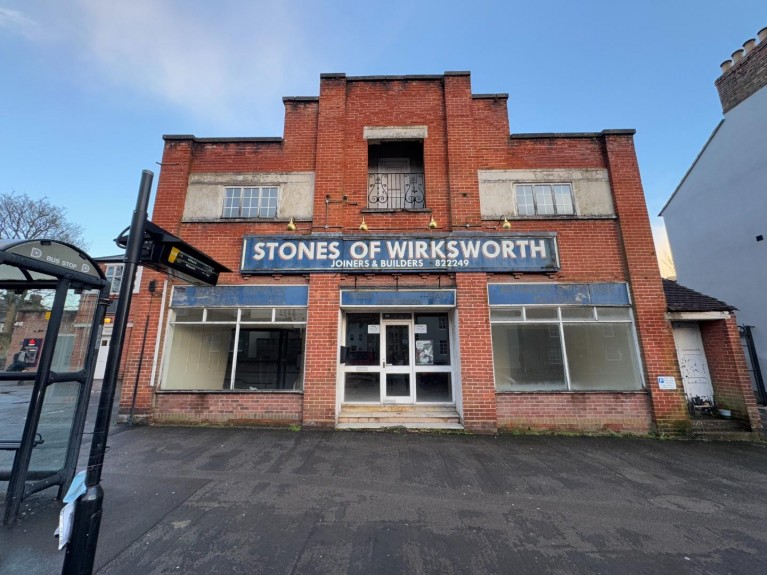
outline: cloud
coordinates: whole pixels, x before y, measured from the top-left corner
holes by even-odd
[[[31,35],[38,29],[38,24],[33,20],[18,11],[0,7],[0,28],[7,28],[18,32],[25,36]]]
[[[49,37],[44,41],[57,44],[60,49],[73,50],[73,66],[78,66],[80,75],[93,85],[122,89],[127,96],[149,97],[192,115],[217,129],[239,130],[258,124],[281,127],[281,116],[274,119],[274,108],[280,105],[280,99],[286,87],[316,80],[315,66],[317,51],[306,48],[301,22],[307,22],[290,12],[290,4],[274,1],[213,3],[202,1],[163,0],[133,0],[129,2],[104,2],[100,0],[79,0],[68,5],[67,10],[56,8],[40,14]]]

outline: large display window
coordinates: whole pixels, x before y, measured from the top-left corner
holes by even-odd
[[[217,391],[222,390],[255,391],[294,391],[302,389],[305,339],[306,308],[185,308],[172,309],[169,336],[170,342],[165,375],[161,388],[165,390]]]
[[[496,390],[501,391],[627,391],[643,389],[643,381],[633,321],[630,307],[574,306],[522,306],[491,309],[492,336]]]

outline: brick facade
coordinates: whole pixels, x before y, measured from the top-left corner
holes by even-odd
[[[767,85],[767,32],[763,29],[759,34],[765,36],[755,47],[738,62],[730,66],[715,82],[717,88],[724,113],[726,113],[760,89]]]
[[[652,430],[652,412],[647,393],[571,393],[561,394],[545,394],[535,393],[513,394],[498,394],[498,427],[506,429],[542,432],[563,431],[603,433],[607,432],[645,434]]]
[[[703,342],[717,405],[722,408],[731,409],[735,418],[747,424],[750,429],[757,430],[762,427],[742,347],[735,317],[731,315],[729,319],[699,322]]]
[[[191,136],[167,136],[152,220],[234,271],[220,276],[219,285],[309,285],[309,297],[302,393],[237,392],[187,393],[160,391],[166,354],[167,317],[160,323],[160,307],[167,308],[171,285],[155,294],[152,311],[146,285],[154,278],[161,287],[166,278],[147,269],[132,307],[133,329],[124,357],[125,374],[120,409],[123,416],[130,407],[145,319],[149,317],[143,366],[138,379],[135,413],[155,422],[205,422],[334,427],[339,408],[339,335],[342,324],[340,290],[423,288],[456,290],[454,373],[457,405],[467,430],[482,432],[511,429],[647,432],[651,430],[683,431],[690,427],[682,391],[660,391],[657,376],[680,377],[638,169],[631,130],[583,134],[509,134],[506,94],[472,95],[469,73],[456,72],[438,76],[371,77],[353,78],[338,73],[321,76],[319,98],[285,98],[285,129],[283,138],[204,139]],[[421,274],[337,273],[288,274],[279,268],[266,275],[239,274],[244,235],[286,235],[286,220],[184,221],[183,216],[190,176],[197,174],[245,174],[314,172],[313,218],[296,221],[295,238],[358,235],[363,216],[369,233],[399,237],[471,233],[493,235],[550,232],[557,235],[560,270],[553,273],[504,273],[430,272]],[[644,374],[644,390],[630,393],[495,393],[487,283],[523,283],[527,282],[562,284],[576,282],[625,282],[629,285]],[[607,170],[616,217],[512,219],[512,233],[500,229],[498,219],[482,217],[477,170],[547,170],[564,168]],[[362,135],[365,127],[419,126],[429,133],[422,141],[427,200],[425,208],[411,211],[374,210],[367,207],[369,142]],[[432,218],[437,228],[427,228]]]

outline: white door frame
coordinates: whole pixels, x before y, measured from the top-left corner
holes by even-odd
[[[685,393],[688,399],[695,397],[714,400],[714,392],[704,347],[698,322],[672,322],[675,345]]]
[[[381,398],[383,403],[396,403],[411,404],[415,402],[414,368],[415,359],[414,356],[415,348],[414,325],[413,319],[385,320],[381,319],[381,324],[381,378]],[[408,330],[408,341],[407,345],[408,365],[392,365],[387,363],[388,351],[387,332],[387,328],[392,326],[406,326]],[[387,395],[387,387],[386,382],[388,374],[407,374],[409,380],[408,387],[410,393],[406,396]]]

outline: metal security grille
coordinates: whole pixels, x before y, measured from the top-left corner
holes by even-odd
[[[425,208],[424,173],[392,173],[370,172],[368,179],[368,207],[378,209],[401,209],[408,210]]]

